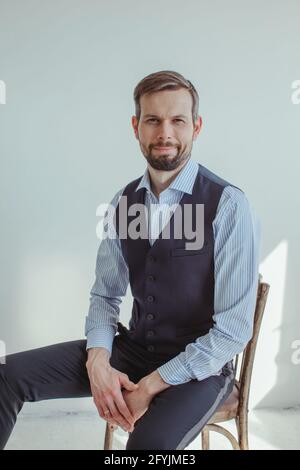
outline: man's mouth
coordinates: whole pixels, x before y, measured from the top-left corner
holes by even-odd
[[[162,151],[167,151],[171,149],[172,149],[176,148],[172,146],[173,147],[168,146],[170,147],[154,147],[155,150]]]

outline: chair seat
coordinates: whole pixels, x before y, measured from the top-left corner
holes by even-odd
[[[239,399],[240,392],[239,387],[239,382],[236,381],[232,391],[228,398],[218,410],[212,417],[207,424],[212,424],[225,421],[236,418],[238,413]]]

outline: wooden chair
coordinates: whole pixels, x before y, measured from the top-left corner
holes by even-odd
[[[228,438],[234,450],[248,450],[248,407],[251,379],[256,347],[262,319],[270,287],[269,284],[262,282],[262,277],[259,273],[259,278],[256,303],[254,317],[254,325],[252,338],[248,343],[243,352],[235,357],[235,384],[232,392],[226,401],[216,412],[211,418],[201,432],[202,450],[209,450],[209,432],[212,431],[218,432]],[[113,433],[117,426],[107,423],[106,427],[104,443],[104,450],[111,450],[113,441]],[[235,419],[238,438],[237,440],[234,435],[218,423],[224,422]],[[239,356],[242,355],[242,361],[238,374]]]
[[[201,432],[203,450],[209,450],[209,432],[212,431],[218,432],[228,438],[234,450],[249,450],[248,439],[248,407],[250,387],[254,360],[257,342],[264,311],[270,287],[269,284],[262,282],[262,277],[260,273],[259,278],[256,304],[254,318],[254,326],[252,338],[242,353],[242,360],[237,379],[239,355],[235,356],[235,384],[232,392],[225,402],[216,412],[208,422]],[[226,429],[218,424],[235,419],[238,439]]]

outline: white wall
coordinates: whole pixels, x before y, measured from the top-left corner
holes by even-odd
[[[87,312],[89,293],[93,281],[97,246],[95,210],[100,203],[109,201],[118,189],[144,172],[145,162],[133,133],[130,120],[134,112],[132,92],[137,82],[149,73],[164,69],[176,70],[192,81],[200,94],[200,113],[203,118],[203,130],[194,146],[192,157],[221,176],[244,189],[260,218],[263,232],[261,251],[261,271],[271,288],[254,369],[251,406],[292,406],[300,402],[300,366],[292,363],[292,342],[300,337],[298,270],[299,262],[299,183],[300,105],[291,104],[292,82],[300,78],[299,1],[226,1],[172,0],[144,2],[139,1],[29,0],[0,0],[0,78],[6,85],[6,104],[0,104],[0,122],[1,192],[0,337],[6,344],[8,353],[72,339],[83,338],[84,318]],[[128,319],[130,300],[129,295],[121,311],[122,319]]]

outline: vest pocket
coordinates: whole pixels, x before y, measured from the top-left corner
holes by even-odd
[[[202,336],[208,333],[211,327],[209,324],[206,329],[203,325],[199,326],[194,326],[180,327],[176,327],[176,337],[194,336],[195,338],[201,336]]]
[[[191,249],[187,249],[183,247],[171,249],[171,256],[194,256],[203,254],[209,252],[211,248],[211,244],[210,246],[206,241],[201,249],[195,249],[197,250]]]

